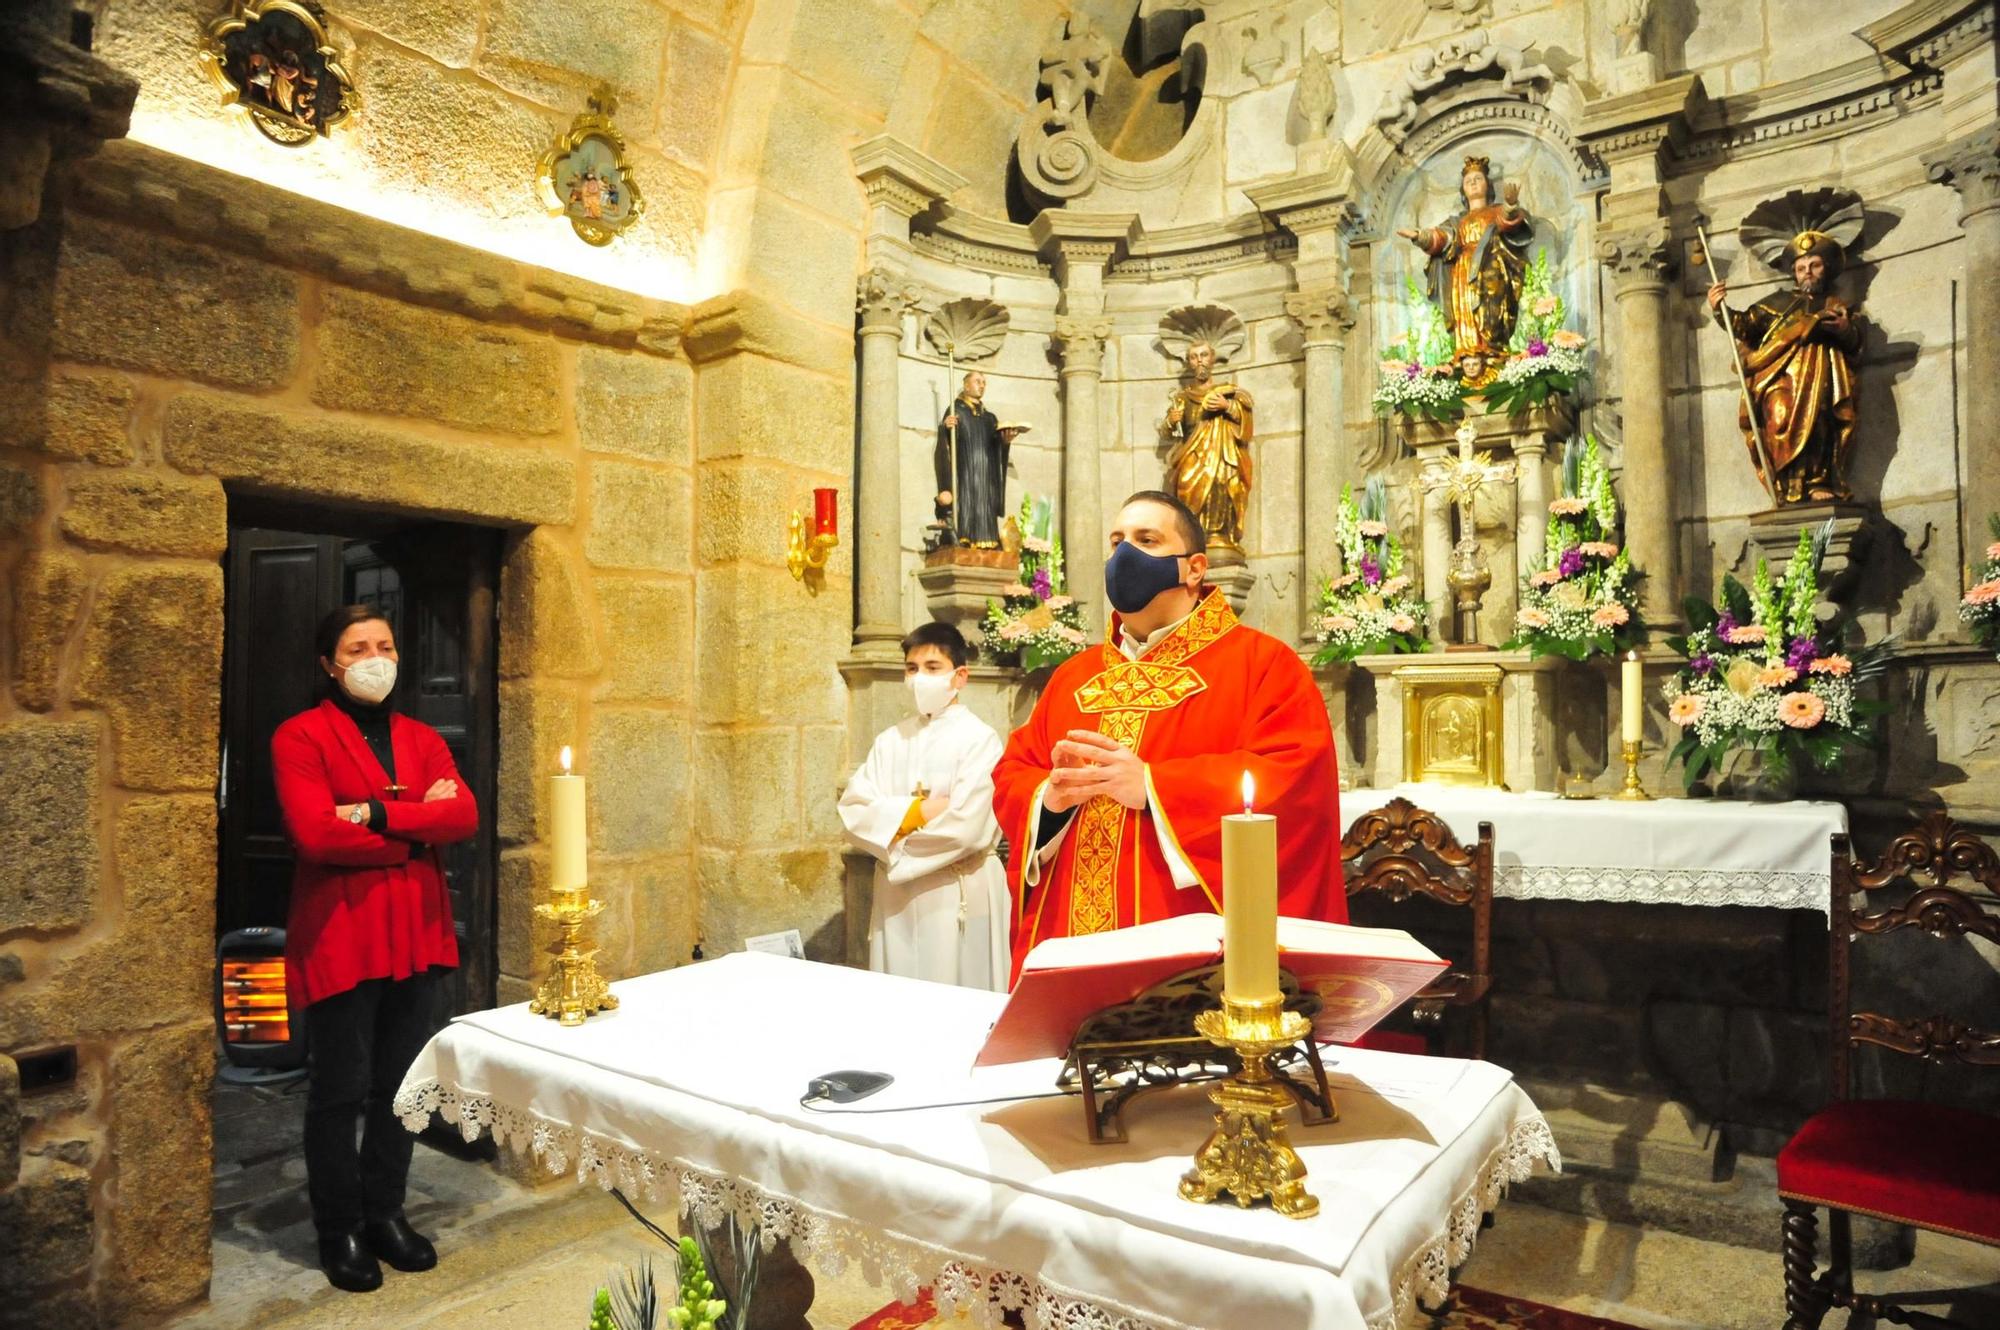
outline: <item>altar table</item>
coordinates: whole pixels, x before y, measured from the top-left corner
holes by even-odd
[[[460,1017],[421,1052],[395,1101],[405,1126],[418,1131],[435,1109],[470,1141],[483,1132],[534,1151],[551,1170],[677,1202],[701,1226],[732,1214],[791,1244],[800,1261],[830,1274],[852,1260],[902,1298],[930,1285],[945,1316],[965,1306],[978,1324],[997,1324],[1003,1308],[1024,1308],[1030,1326],[1179,1330],[1390,1330],[1416,1299],[1435,1304],[1507,1184],[1559,1160],[1545,1120],[1505,1069],[1485,1063],[1334,1048],[1328,1062],[1341,1120],[1292,1132],[1322,1210],[1312,1220],[1179,1199],[1174,1186],[1211,1126],[1212,1108],[1201,1088],[1183,1086],[1139,1098],[1125,1112],[1129,1143],[1089,1145],[1078,1100],[1068,1096],[966,1106],[936,1106],[1051,1092],[1058,1061],[972,1069],[973,1056],[1005,999],[999,995],[757,953],[741,953],[615,984],[621,1007],[567,1030],[519,1005]],[[810,1077],[844,1067],[890,1072],[896,1082],[869,1099],[817,1113],[799,1104]]]
[[[1802,801],[1759,803],[1718,799],[1564,800],[1552,795],[1424,785],[1402,785],[1387,789],[1342,791],[1340,811],[1347,823],[1399,796],[1437,814],[1466,846],[1474,842],[1482,819],[1495,826],[1495,897],[1712,906],[1732,905],[1831,912],[1830,836],[1847,830],[1846,809],[1838,802]]]

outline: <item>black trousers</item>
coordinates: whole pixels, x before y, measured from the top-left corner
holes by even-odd
[[[384,1220],[401,1216],[414,1137],[397,1121],[391,1101],[411,1063],[440,1024],[448,969],[434,969],[402,980],[372,979],[304,1008],[309,1045],[309,1081],[304,1129],[309,1199],[316,1228],[323,1236],[354,1231],[366,1220]]]

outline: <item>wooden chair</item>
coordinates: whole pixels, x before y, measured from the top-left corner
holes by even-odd
[[[1494,863],[1493,829],[1490,822],[1480,822],[1477,843],[1467,850],[1441,818],[1399,796],[1380,808],[1357,817],[1342,839],[1342,860],[1349,899],[1374,891],[1399,904],[1419,895],[1472,912],[1472,953],[1466,966],[1452,968],[1424,988],[1412,1002],[1412,1018],[1419,1028],[1441,1026],[1446,1007],[1469,1008],[1469,1056],[1481,1060],[1485,1056],[1491,976],[1491,916]],[[1428,1051],[1428,1040],[1400,1040],[1392,1033],[1387,1038],[1365,1039],[1362,1044],[1396,1051]]]
[[[2000,1016],[1991,970],[1974,956],[1968,936],[2000,944],[2000,854],[1942,813],[1932,813],[1873,862],[1854,857],[1847,836],[1833,836],[1830,935],[1830,1104],[1807,1121],[1777,1156],[1777,1181],[1781,1201],[1787,1330],[1814,1330],[1834,1305],[1905,1325],[1958,1325],[1853,1289],[1849,1215],[1859,1214],[2000,1246],[2000,1117],[1917,1100],[1853,1098],[1852,1053],[1863,1044],[1920,1059],[1926,1078],[1935,1064],[2000,1065],[2000,1032],[1961,1023],[1945,1013],[1910,1017],[1850,1010],[1851,965],[1856,944],[1909,930],[1963,950],[1986,981],[1969,986],[1966,1005],[1988,1021]],[[1829,1210],[1830,1266],[1815,1275],[1818,1207]],[[1946,885],[1962,875],[1969,890]]]

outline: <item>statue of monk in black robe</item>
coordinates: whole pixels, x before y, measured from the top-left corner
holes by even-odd
[[[938,488],[937,517],[949,523],[959,543],[997,549],[1000,541],[1000,523],[1005,504],[1005,483],[1011,434],[1003,434],[996,416],[983,405],[986,377],[976,371],[966,374],[962,389],[940,424],[934,459]]]

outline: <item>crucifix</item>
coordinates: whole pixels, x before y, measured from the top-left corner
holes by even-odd
[[[1435,461],[1423,477],[1426,489],[1432,494],[1448,499],[1456,509],[1458,538],[1451,551],[1447,581],[1455,596],[1455,651],[1484,649],[1478,638],[1478,614],[1481,597],[1492,584],[1492,575],[1477,535],[1474,501],[1489,483],[1512,482],[1516,473],[1516,462],[1495,463],[1490,453],[1474,451],[1477,434],[1471,422],[1462,423],[1456,433],[1457,451],[1456,462]]]

